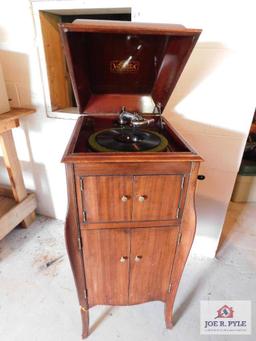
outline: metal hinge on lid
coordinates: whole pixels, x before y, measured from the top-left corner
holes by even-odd
[[[159,101],[155,106],[153,110],[153,114],[156,114],[161,115],[162,113],[162,105]]]

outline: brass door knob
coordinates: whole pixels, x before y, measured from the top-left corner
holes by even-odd
[[[140,262],[142,258],[142,255],[136,255],[134,260],[136,261],[134,262]]]
[[[121,201],[123,202],[127,202],[128,201],[128,197],[124,195],[121,197]]]
[[[146,198],[145,196],[139,196],[138,198],[139,202],[144,202]]]
[[[125,263],[128,258],[127,256],[121,256],[120,261],[121,263]]]

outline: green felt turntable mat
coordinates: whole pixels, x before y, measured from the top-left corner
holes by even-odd
[[[111,129],[106,129],[98,131],[90,136],[88,141],[90,146],[94,151],[101,152],[127,152],[126,150],[121,150],[108,147],[102,145],[97,141],[97,137],[101,134],[105,132],[111,132]],[[145,129],[139,131],[142,132],[146,132],[151,134],[159,139],[159,143],[158,145],[148,149],[144,150],[129,150],[128,152],[159,152],[163,151],[167,148],[168,144],[168,141],[164,136],[157,132]],[[114,130],[120,130],[120,132],[122,131],[120,127]]]

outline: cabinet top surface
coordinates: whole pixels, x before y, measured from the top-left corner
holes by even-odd
[[[101,116],[97,115],[95,116],[86,116],[80,117],[74,129],[73,134],[64,154],[62,161],[66,163],[109,163],[121,163],[126,162],[130,163],[137,162],[167,162],[171,161],[175,162],[202,161],[202,159],[187,143],[164,118],[158,117],[148,131],[159,134],[166,140],[167,146],[165,150],[152,152],[144,151],[136,151],[136,147],[133,151],[127,151],[97,152],[93,150],[90,144],[90,137],[102,131],[109,131],[122,128],[115,128],[118,124],[118,116]],[[163,119],[163,127],[161,127],[159,121],[157,121]]]

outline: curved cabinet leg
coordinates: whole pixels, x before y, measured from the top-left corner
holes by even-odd
[[[81,312],[82,324],[82,337],[83,339],[87,337],[88,337],[89,333],[89,310],[83,307],[80,307]]]
[[[171,276],[170,285],[170,289],[167,295],[165,305],[165,318],[166,328],[171,329],[173,326],[173,308],[175,299],[179,284],[186,262],[193,242],[196,229],[196,223],[195,200],[195,190],[197,178],[199,163],[193,163],[187,194],[186,203],[184,209],[183,216],[180,229],[181,237],[178,242],[174,263]]]
[[[172,313],[173,302],[172,304],[172,305],[168,305],[166,301],[165,306],[165,320],[166,328],[168,329],[172,329],[173,325],[173,318]],[[174,303],[175,296],[173,299],[173,301]]]
[[[173,308],[179,284],[186,262],[188,256],[193,242],[195,231],[195,218],[194,222],[190,220],[187,224],[183,222],[182,229],[182,238],[178,246],[177,251],[175,257],[174,264],[172,272],[170,288],[166,298],[165,309],[165,318],[166,328],[171,329],[173,326]],[[192,211],[190,216],[191,218]]]

